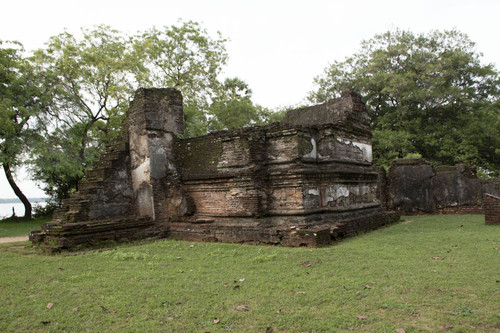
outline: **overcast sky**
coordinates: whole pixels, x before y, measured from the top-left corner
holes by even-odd
[[[456,29],[467,34],[477,45],[477,50],[485,55],[482,62],[500,65],[500,0],[454,0],[386,1],[286,0],[245,0],[178,0],[174,1],[138,0],[60,0],[17,0],[13,1],[3,0],[1,4],[0,40],[18,40],[29,50],[43,47],[50,37],[67,30],[71,33],[78,34],[81,27],[105,24],[129,34],[149,29],[153,26],[160,27],[177,23],[178,19],[199,21],[212,35],[219,31],[230,40],[226,45],[229,56],[229,62],[222,76],[237,76],[247,82],[252,90],[254,102],[263,106],[273,108],[280,106],[299,104],[313,87],[312,82],[314,77],[320,74],[327,65],[335,60],[341,60],[359,50],[360,42],[376,34],[397,28],[410,30],[416,33],[434,30]],[[2,172],[0,176],[0,198],[15,197]],[[21,182],[21,189],[29,196],[44,196],[31,182]],[[27,178],[20,173],[19,178]]]

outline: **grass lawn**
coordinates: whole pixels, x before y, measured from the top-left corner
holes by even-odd
[[[50,216],[31,220],[26,220],[22,218],[12,218],[0,220],[0,237],[28,236],[29,232],[33,230],[40,230],[42,224],[51,220]]]
[[[405,217],[402,222],[389,227],[340,242],[330,247],[309,249],[210,243],[193,243],[170,240],[128,245],[102,251],[45,255],[23,243],[0,245],[0,332],[404,332],[500,332],[500,226],[485,226],[483,215],[443,215],[431,216]]]

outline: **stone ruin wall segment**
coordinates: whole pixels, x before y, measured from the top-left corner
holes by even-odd
[[[328,244],[333,239],[376,228],[398,218],[382,210],[379,194],[378,171],[371,166],[372,158],[371,136],[366,109],[359,95],[346,91],[341,98],[316,106],[290,111],[281,124],[218,132],[195,138],[180,139],[183,129],[182,96],[176,89],[138,89],[127,115],[124,130],[115,147],[102,157],[96,168],[88,173],[82,182],[81,190],[65,202],[61,211],[57,212],[52,221],[30,236],[33,242],[53,249],[70,248],[106,241],[169,237],[190,240],[280,244],[294,246],[304,245],[313,246]]]

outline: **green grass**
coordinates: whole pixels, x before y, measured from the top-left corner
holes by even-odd
[[[46,222],[50,221],[50,217],[45,217],[43,218],[38,218],[30,220],[27,220],[23,218],[11,218],[0,220],[0,237],[27,236],[31,230],[40,230],[42,224]]]
[[[393,226],[341,242],[334,246],[314,249],[208,243],[194,243],[169,240],[143,244],[132,244],[102,251],[43,255],[25,243],[0,245],[0,332],[265,332],[271,328],[273,332],[393,332],[400,328],[407,332],[500,332],[500,259],[500,226],[485,226],[482,215],[408,217]],[[236,310],[239,305],[248,306],[248,311]]]

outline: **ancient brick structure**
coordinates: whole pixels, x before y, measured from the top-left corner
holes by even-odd
[[[485,220],[485,224],[488,225],[500,224],[500,197],[489,194],[485,194],[484,197],[484,208]]]
[[[331,240],[379,227],[395,220],[399,216],[383,211],[380,200],[379,171],[371,166],[372,158],[371,136],[366,109],[358,94],[346,92],[338,99],[317,106],[291,111],[287,114],[282,124],[220,132],[189,139],[180,139],[183,129],[182,96],[175,89],[139,89],[130,107],[122,136],[107,154],[103,155],[96,168],[86,175],[77,193],[68,200],[50,223],[45,224],[40,232],[32,232],[31,237],[33,242],[52,249],[69,248],[112,240],[116,241],[151,237],[193,240],[315,246],[329,244]]]
[[[385,198],[388,202],[384,205],[386,209],[399,211],[405,214],[423,214],[450,213],[483,214],[483,201],[482,197],[484,193],[497,194],[500,183],[497,179],[483,182],[476,177],[476,167],[460,164],[453,166],[439,166],[433,167],[426,161],[422,159],[411,159],[398,159],[393,162],[386,177],[385,184],[383,174],[380,176],[383,194],[385,185],[388,194]]]

